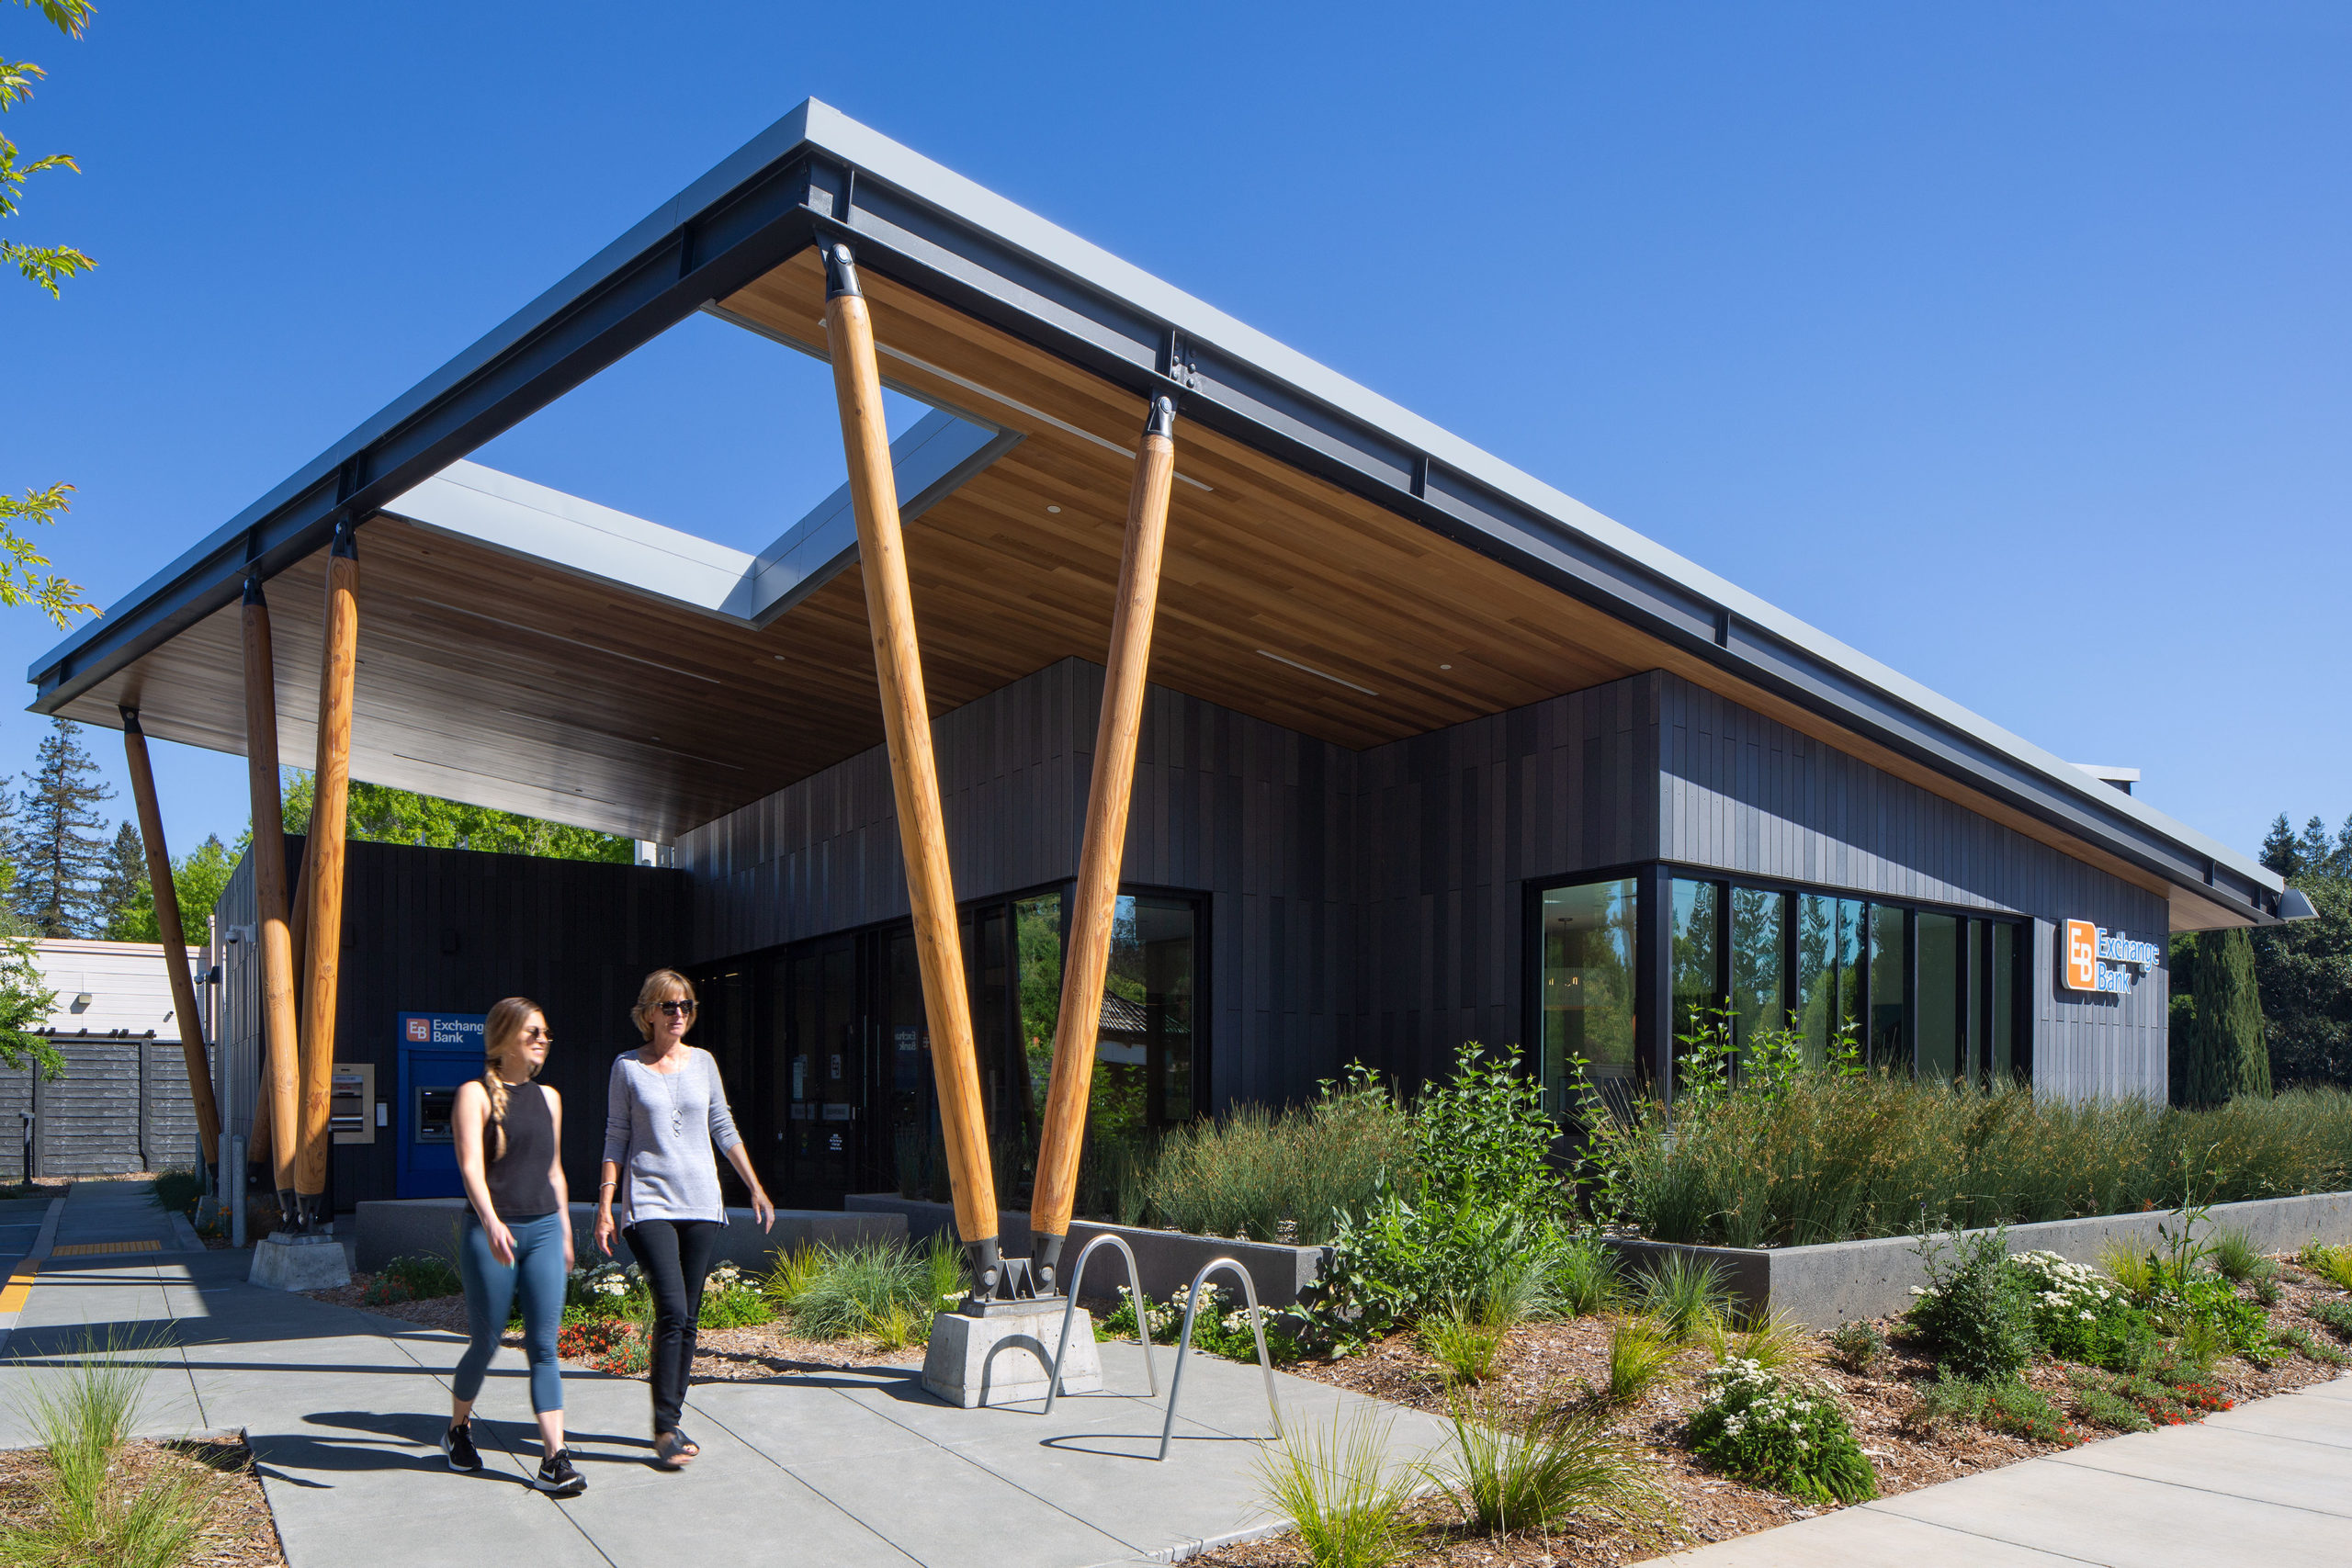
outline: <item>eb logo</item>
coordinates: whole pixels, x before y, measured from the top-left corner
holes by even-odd
[[[2068,919],[2064,923],[2065,983],[2069,988],[2087,991],[2098,989],[2098,929],[2092,921]]]
[[[431,1022],[428,1017],[412,1017],[404,1021],[406,1040],[412,1043],[431,1043]]]

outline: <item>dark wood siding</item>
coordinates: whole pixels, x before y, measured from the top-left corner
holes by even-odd
[[[1411,1081],[1437,1072],[1464,1040],[1506,1044],[1521,1039],[1523,913],[1527,884],[1657,857],[1657,676],[1645,673],[1362,753],[1358,867],[1365,950],[1362,971],[1367,1044],[1377,1065]]]
[[[1209,900],[1213,1098],[1286,1101],[1359,1056],[1412,1083],[1441,1068],[1460,1041],[1516,1042],[1522,1033],[1528,885],[1657,858],[1871,895],[2032,916],[2037,1079],[2065,1096],[2163,1091],[2165,983],[2158,974],[2119,1000],[2077,999],[2055,987],[2053,922],[2077,917],[2153,938],[2167,929],[2163,901],[1680,680],[1652,671],[1357,753],[1157,686],[1148,704],[1123,876],[1132,884],[1198,891]],[[886,758],[879,747],[681,839],[677,862],[694,880],[695,957],[703,961],[900,917],[907,911]],[[934,720],[958,897],[972,900],[1016,892],[1073,875],[1102,672],[1069,659]]]
[[[564,1163],[575,1196],[593,1196],[601,1145],[605,1085],[612,1057],[638,1041],[627,1014],[649,969],[685,963],[686,877],[672,870],[356,841],[348,846],[336,1033],[337,1060],[376,1065],[379,1100],[397,1095],[397,1013],[433,1010],[481,1013],[506,994],[527,995],[541,1005],[558,1039],[542,1079],[565,1096]],[[249,1134],[261,1066],[258,956],[250,942],[229,947],[221,1005],[221,1097],[227,1131]],[[394,1194],[398,1110],[374,1143],[335,1145],[331,1180],[336,1208]],[[250,854],[216,907],[221,931],[254,921]],[[302,840],[288,844],[289,867],[300,864]]]
[[[2160,966],[2126,994],[2086,997],[2059,987],[2057,929],[2068,918],[2089,919],[2165,947],[2166,901],[1819,743],[1673,675],[1658,675],[1661,759],[1658,834],[1665,858],[1699,865],[1882,896],[2032,916],[2036,1082],[2068,1098],[2165,1093],[2166,977]]]
[[[140,1038],[51,1036],[65,1063],[62,1076],[53,1081],[38,1081],[31,1068],[0,1068],[0,1179],[21,1179],[24,1163],[20,1112],[28,1109],[36,1114],[35,1174],[46,1177],[96,1176],[197,1166],[200,1154],[182,1049],[176,1041],[160,1043]]]

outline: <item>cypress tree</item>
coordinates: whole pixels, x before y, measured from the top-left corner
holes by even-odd
[[[97,766],[78,742],[78,726],[58,717],[51,735],[41,741],[36,766],[19,800],[23,818],[17,875],[12,892],[16,907],[39,937],[95,935],[104,927],[98,890],[108,859],[103,818],[95,807],[114,793],[94,778]]]
[[[2194,1103],[2189,1095],[2190,1066],[2195,1057],[2198,938],[2192,933],[2170,938],[2166,969],[2168,987],[2168,1102],[2183,1107]]]
[[[2255,976],[2253,945],[2245,930],[2201,932],[2197,940],[2194,1018],[2184,1092],[2188,1104],[2216,1106],[2240,1095],[2267,1098],[2271,1092],[2271,1076],[2263,1019]]]

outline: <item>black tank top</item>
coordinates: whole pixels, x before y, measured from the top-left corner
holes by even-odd
[[[509,1086],[503,1122],[504,1149],[486,1164],[486,1183],[494,1212],[504,1221],[537,1218],[555,1212],[556,1197],[549,1171],[556,1153],[552,1117],[546,1091],[535,1082]],[[484,1145],[486,1154],[498,1149],[497,1122],[485,1123]]]

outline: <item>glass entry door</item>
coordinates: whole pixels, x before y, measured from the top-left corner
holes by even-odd
[[[865,1021],[858,993],[856,944],[846,938],[769,960],[764,992],[774,1012],[770,1038],[783,1048],[774,1054],[783,1070],[772,1074],[766,1108],[772,1143],[782,1147],[780,1200],[795,1207],[837,1207],[845,1194],[872,1188],[865,1179],[868,1096]]]

